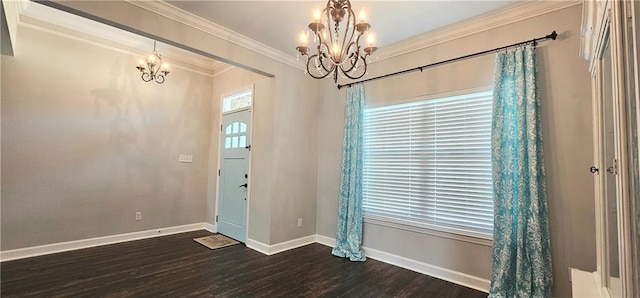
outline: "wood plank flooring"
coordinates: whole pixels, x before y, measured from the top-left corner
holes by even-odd
[[[206,231],[191,232],[49,255],[0,263],[0,296],[5,297],[463,297],[467,298],[486,297],[484,293],[374,260],[370,259],[363,263],[353,262],[330,255],[331,248],[318,244],[313,244],[271,256],[267,256],[247,248],[242,244],[215,250],[210,250],[191,239],[211,235]]]

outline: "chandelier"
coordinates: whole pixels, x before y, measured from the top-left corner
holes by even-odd
[[[139,59],[138,64],[136,67],[142,74],[141,77],[143,81],[148,82],[154,80],[156,83],[161,84],[165,82],[165,76],[169,74],[169,67],[167,63],[163,63],[161,56],[156,52],[156,40],[154,42],[153,52],[145,59]]]
[[[328,0],[326,7],[322,11],[316,10],[313,16],[313,21],[308,26],[309,30],[301,33],[299,43],[296,48],[300,55],[306,56],[306,71],[312,78],[321,79],[333,73],[333,79],[337,84],[338,74],[351,79],[358,79],[364,76],[367,70],[367,57],[377,50],[375,46],[375,37],[370,31],[371,26],[366,21],[366,12],[361,11],[357,20],[349,0]],[[309,47],[309,31],[313,34],[314,41],[317,45],[313,51]],[[366,34],[366,47],[361,39]]]

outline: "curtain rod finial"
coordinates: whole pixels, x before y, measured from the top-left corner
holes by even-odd
[[[547,36],[555,41],[558,35],[556,31],[555,30],[549,35]]]

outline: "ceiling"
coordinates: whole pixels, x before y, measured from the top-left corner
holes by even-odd
[[[224,1],[220,0],[208,1],[173,0],[165,2],[178,8],[229,29],[275,49],[296,56],[297,36],[306,28],[310,21],[314,10],[323,8],[327,1]],[[456,1],[452,0],[430,1],[359,1],[353,0],[352,4],[354,12],[358,14],[361,9],[365,9],[378,41],[377,46],[382,47],[471,18],[523,2],[523,0],[476,1]]]
[[[166,8],[180,10],[233,31],[278,51],[291,58],[292,63],[299,65],[295,60],[298,36],[307,26],[315,9],[320,9],[326,4],[325,0],[290,1],[198,0],[166,0],[161,2]],[[351,0],[356,15],[361,9],[367,10],[368,20],[377,37],[377,46],[382,49],[407,39],[502,9],[530,2],[545,0],[497,0],[485,1],[481,0],[461,1],[454,0],[428,1],[365,1]],[[78,32],[87,38],[96,37],[103,41],[107,40],[117,47],[124,47],[133,52],[148,52],[154,40],[48,7],[37,2],[26,1],[26,8],[21,11],[21,21],[45,28],[54,26]],[[229,68],[225,63],[182,50],[168,44],[158,43],[158,50],[171,61],[200,66],[199,71],[212,72],[224,71]]]

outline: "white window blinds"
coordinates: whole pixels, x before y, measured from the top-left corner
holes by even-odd
[[[365,216],[404,222],[411,225],[491,240],[493,229],[493,200],[490,145],[491,139],[492,91],[459,96],[367,109],[364,113],[364,150],[363,205]]]

